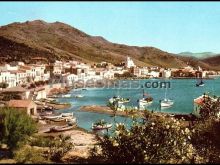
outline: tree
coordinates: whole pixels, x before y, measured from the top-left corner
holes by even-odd
[[[61,134],[62,135],[60,135],[53,140],[48,144],[49,150],[49,156],[52,161],[61,161],[61,158],[69,151],[74,147],[72,143],[70,141],[69,143],[70,137],[71,136],[65,136]]]
[[[1,143],[7,144],[10,150],[16,149],[19,145],[24,143],[27,138],[35,132],[36,132],[37,128],[34,120],[24,112],[16,109],[10,108],[1,108],[0,111],[0,117],[1,115],[0,122],[0,126],[1,130],[0,135],[0,139]]]
[[[93,151],[90,156],[95,159],[99,157],[108,163],[190,163],[193,157],[195,151],[193,147],[190,142],[191,134],[190,130],[181,126],[180,121],[176,120],[172,118],[168,119],[163,116],[157,116],[147,114],[145,115],[146,119],[142,122],[134,121],[130,129],[127,129],[124,124],[117,124],[112,136],[106,135],[102,138],[98,138],[100,149],[101,147],[101,153],[97,154],[97,150],[93,149]]]
[[[9,84],[2,82],[4,83],[0,83],[0,88],[6,88],[10,85]]]

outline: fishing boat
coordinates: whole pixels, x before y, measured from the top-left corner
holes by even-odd
[[[66,119],[68,124],[71,124],[72,125],[77,123],[77,121],[76,117],[72,117],[68,119]]]
[[[144,92],[144,89],[142,85],[143,91],[143,97],[142,98],[138,100],[139,106],[148,105],[152,103],[153,102],[153,98],[148,94]]]
[[[81,89],[84,90],[88,90],[85,88]]]
[[[112,127],[112,124],[108,123],[106,121],[105,122],[103,118],[102,120],[100,120],[92,124],[92,129],[95,130],[99,130],[108,129]]]
[[[120,104],[125,103],[131,102],[130,101],[130,99],[128,98],[123,98],[119,96],[115,96],[111,98],[110,97],[109,101],[112,105],[114,102],[118,102],[119,104],[122,103]]]
[[[79,94],[79,95],[74,96],[77,98],[81,98],[85,96]]]
[[[61,113],[62,117],[66,117],[73,116],[73,112],[71,113]]]
[[[171,107],[174,103],[174,101],[170,99],[167,99],[166,92],[167,94],[167,87],[165,91],[165,96],[163,100],[160,101],[160,106],[163,107]]]
[[[62,116],[62,114],[53,114],[51,115],[43,116],[44,119],[52,119],[61,118]]]
[[[62,117],[57,117],[59,118],[54,118],[50,119],[51,121],[58,122],[66,121],[66,119]]]
[[[71,94],[64,94],[66,95],[61,95],[62,98],[70,98],[71,96]]]
[[[66,125],[60,126],[56,126],[51,128],[50,131],[54,132],[58,132],[70,130],[74,128],[76,126],[67,124]]]
[[[196,83],[196,87],[200,87],[205,85],[203,81],[202,80],[202,79],[199,80],[201,81]]]
[[[162,99],[160,103],[161,107],[171,107],[174,103],[174,101],[169,99],[164,99],[163,101]]]

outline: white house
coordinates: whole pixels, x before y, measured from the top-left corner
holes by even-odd
[[[12,74],[8,71],[0,71],[0,83],[7,83],[8,84],[8,88],[15,87],[16,85],[16,81],[17,83],[16,79],[16,75],[14,74]]]
[[[73,85],[74,82],[78,81],[78,76],[74,74],[66,73],[68,74],[63,74],[62,76],[63,80],[63,84],[64,82],[67,86],[71,85],[69,86]]]
[[[171,70],[169,69],[164,69],[162,72],[162,77],[165,78],[170,78],[171,76]]]
[[[130,57],[127,56],[127,57],[125,65],[127,69],[128,68],[135,67],[135,65],[133,61]]]
[[[160,73],[159,71],[151,71],[147,74],[151,77],[152,77],[156,78],[159,77]]]

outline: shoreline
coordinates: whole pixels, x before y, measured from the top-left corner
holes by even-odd
[[[127,112],[121,111],[116,111],[114,114],[114,111],[107,106],[93,105],[88,105],[90,106],[85,106],[79,107],[81,108],[77,111],[86,112],[90,112],[104,114],[113,115],[115,114],[117,116],[129,117],[129,114],[125,113]]]

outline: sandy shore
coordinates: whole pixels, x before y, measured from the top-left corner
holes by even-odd
[[[95,134],[89,132],[83,129],[76,126],[74,129],[68,131],[53,133],[43,133],[44,131],[49,129],[49,128],[54,126],[57,125],[64,125],[65,123],[66,122],[61,123],[63,122],[53,123],[54,122],[49,123],[45,123],[41,122],[42,123],[38,123],[38,127],[39,131],[38,130],[38,135],[45,136],[57,136],[61,134],[72,137],[71,138],[71,141],[74,145],[74,149],[70,151],[62,158],[63,162],[76,161],[76,162],[79,160],[85,160],[89,155],[89,151],[97,142],[95,136]]]

